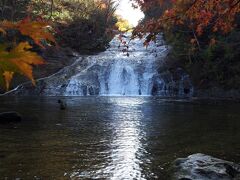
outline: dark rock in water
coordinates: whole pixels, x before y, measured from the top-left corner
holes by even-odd
[[[16,122],[20,122],[22,119],[21,115],[16,112],[2,112],[4,113],[0,113],[0,123],[5,123]]]
[[[61,100],[59,98],[58,102],[60,106],[61,111],[62,110],[65,110],[67,108],[67,104]]]
[[[240,165],[235,163],[215,158],[204,154],[198,153],[199,154],[194,154],[189,156],[186,158],[180,158],[174,161],[174,172],[173,179],[178,180],[186,180],[184,179],[193,180],[240,180]]]
[[[191,90],[188,88],[184,88],[184,92],[185,94],[189,94]]]

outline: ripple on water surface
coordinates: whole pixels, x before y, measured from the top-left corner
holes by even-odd
[[[6,177],[10,179],[16,178],[31,179],[35,178],[50,179],[83,179],[87,178],[114,179],[168,179],[170,163],[177,157],[184,157],[191,154],[200,152],[236,162],[240,161],[239,143],[240,137],[240,116],[238,104],[226,104],[218,105],[196,104],[186,101],[167,100],[151,97],[69,97],[65,99],[69,107],[64,111],[58,109],[57,98],[50,97],[46,98],[1,98],[0,111],[15,110],[24,115],[24,121],[18,124],[0,124],[0,179]]]

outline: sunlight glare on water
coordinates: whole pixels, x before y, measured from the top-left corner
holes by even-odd
[[[127,98],[109,98],[110,103],[115,105],[111,107],[110,113],[111,119],[113,120],[111,137],[110,141],[109,146],[110,151],[104,153],[109,154],[109,162],[102,164],[103,169],[99,169],[94,172],[92,171],[82,173],[76,172],[72,174],[72,177],[89,177],[94,176],[100,178],[107,178],[112,180],[129,179],[127,180],[140,179],[146,179],[145,175],[142,168],[143,161],[141,158],[147,154],[147,153],[142,142],[146,137],[146,133],[142,130],[142,126],[141,122],[144,116],[143,112],[140,108],[146,101],[142,98],[136,98],[131,97]]]
[[[136,110],[131,113],[127,112],[127,110],[121,114],[118,114],[119,108],[126,108],[132,107],[137,108],[144,102],[142,99],[131,98],[127,99],[122,99],[118,98],[120,99],[115,99],[115,103],[118,108],[113,109],[112,118],[116,120],[114,135],[112,139],[111,146],[112,151],[111,153],[112,161],[106,169],[105,171],[111,172],[112,176],[111,180],[112,179],[119,179],[123,178],[130,179],[144,179],[144,175],[141,173],[142,171],[140,164],[141,164],[141,160],[139,159],[144,152],[145,154],[145,150],[142,145],[141,140],[145,138],[144,134],[141,130],[141,126],[140,122],[143,116],[142,111]]]
[[[189,101],[183,101],[167,99],[156,97],[106,97],[70,97],[64,98],[69,107],[64,111],[58,109],[57,103],[58,97],[37,98],[17,97],[12,97],[1,98],[0,111],[16,110],[26,118],[21,123],[13,124],[0,124],[0,179],[88,179],[132,180],[139,179],[143,180],[148,179],[171,179],[171,174],[169,170],[172,166],[172,162],[177,158],[200,152],[239,163],[240,156],[239,151],[240,132],[236,129],[240,126],[239,104],[228,104],[220,106],[213,104],[200,104]]]

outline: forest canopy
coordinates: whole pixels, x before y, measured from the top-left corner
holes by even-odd
[[[240,19],[239,15],[240,9],[240,0],[132,0],[134,6],[139,6],[145,14],[145,18],[143,22],[136,27],[133,33],[133,37],[141,37],[145,34],[148,34],[145,44],[147,45],[150,41],[154,41],[158,33],[163,32],[166,42],[172,46],[172,50],[169,58],[174,60],[190,74],[194,83],[195,87],[206,88],[209,86],[220,86],[228,89],[240,87],[240,64],[239,60],[240,54],[239,40],[240,35],[239,31]]]

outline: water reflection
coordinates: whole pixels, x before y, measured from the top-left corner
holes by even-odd
[[[240,144],[235,142],[240,142],[240,123],[239,104],[213,105],[185,103],[160,99],[152,97],[95,97],[67,98],[68,108],[64,111],[59,110],[56,98],[17,98],[10,101],[8,96],[5,100],[1,98],[0,111],[16,110],[26,118],[19,124],[0,125],[0,178],[19,179],[99,179],[171,179],[171,174],[168,170],[171,166],[171,162],[178,157],[185,157],[191,154],[200,152],[231,161],[240,162]]]
[[[113,132],[112,141],[110,145],[111,147],[111,161],[104,171],[111,172],[111,179],[145,179],[143,173],[143,169],[141,168],[142,160],[141,158],[143,154],[147,153],[144,148],[142,141],[145,137],[145,132],[142,131],[141,124],[141,119],[143,118],[143,114],[140,107],[144,102],[143,100],[134,98],[122,99],[118,98],[113,100],[115,105],[113,110],[111,119],[115,120],[113,126],[115,128]]]

